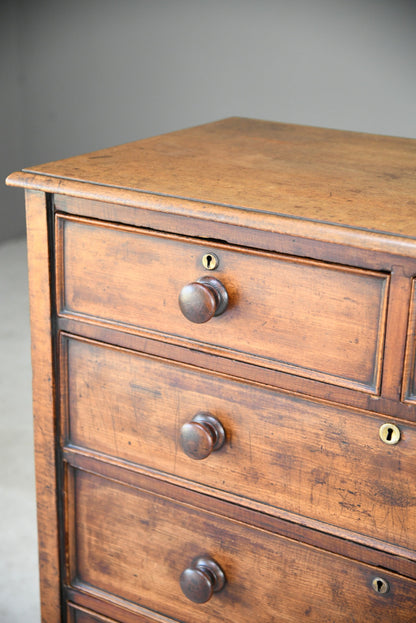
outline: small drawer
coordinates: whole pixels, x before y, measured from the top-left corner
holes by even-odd
[[[273,621],[299,622],[305,620],[318,623],[325,621],[407,622],[414,621],[415,582],[404,578],[226,518],[194,507],[86,472],[76,470],[73,476],[74,514],[69,534],[72,586],[81,588],[84,594],[100,594],[101,598],[116,596],[118,603],[133,610],[135,604],[185,623],[269,623]]]
[[[412,549],[416,548],[416,431],[413,425],[399,423],[400,440],[394,445],[393,425],[384,432],[384,443],[380,437],[380,427],[392,420],[281,393],[263,386],[248,383],[151,356],[68,336],[62,339],[62,376],[63,413],[66,443],[108,455],[185,480],[190,487],[198,483],[208,487],[219,497],[239,496],[239,503],[246,505],[267,504],[273,514],[279,514],[280,509],[378,539],[390,544]]]
[[[57,220],[58,249],[57,268],[58,310],[61,315],[110,324],[122,329],[140,332],[211,353],[347,388],[379,394],[389,278],[388,274],[217,244],[208,245],[198,240],[165,235],[93,221],[59,216]],[[203,323],[190,322],[181,312],[178,298],[184,287],[203,277],[213,277],[223,285],[228,294],[228,305],[223,313]],[[217,309],[216,293],[206,283],[197,285],[197,301],[194,287],[186,292],[193,303]],[[204,266],[204,256],[213,253],[218,257],[218,267],[213,271]]]
[[[416,281],[414,278],[412,285],[412,291],[410,307],[407,343],[405,365],[404,383],[403,392],[403,399],[407,402],[414,404],[416,403]]]

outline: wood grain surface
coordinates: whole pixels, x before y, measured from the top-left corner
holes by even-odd
[[[416,237],[416,181],[414,173],[416,166],[416,140],[397,138],[238,118],[231,118],[201,126],[27,169],[27,171],[57,177],[202,201],[243,207],[249,210],[288,215],[308,220],[336,223],[350,227],[389,232]]]
[[[403,399],[411,403],[416,403],[416,280],[412,280],[412,294],[410,307],[407,346],[405,364],[405,370],[403,382]]]
[[[24,170],[9,176],[7,183],[26,188],[32,340],[34,422],[39,534],[42,623],[297,623],[304,620],[319,623],[414,623],[416,602],[416,488],[415,484],[416,402],[416,140],[233,118]],[[225,285],[229,299],[225,312],[198,325],[182,316],[177,299],[183,287],[209,274]],[[182,573],[199,556],[211,558],[225,571],[226,585],[205,604],[194,604],[183,595],[179,582]],[[225,443],[211,452],[184,452],[179,442],[182,427],[201,412],[215,417],[225,430]],[[378,436],[382,423],[400,428],[398,445],[386,445]],[[201,258],[214,252],[220,262],[215,271],[207,271]]]
[[[68,609],[68,619],[69,623],[118,623],[118,622],[105,616],[100,615],[96,613],[82,609],[74,607],[71,605]]]
[[[381,357],[384,346],[388,278],[386,274],[256,252],[217,244],[205,245],[196,240],[147,234],[134,229],[106,226],[97,222],[58,218],[57,225],[60,253],[57,266],[60,313],[86,316],[192,340],[201,349],[212,347],[218,354],[342,386],[378,394],[381,374]],[[229,304],[225,313],[202,325],[196,325],[185,318],[179,308],[178,297],[183,287],[206,273],[220,279],[228,291]],[[215,273],[205,270],[202,265],[202,255],[213,251],[218,255],[220,263]]]
[[[60,574],[59,543],[59,523],[57,499],[58,493],[57,489],[56,438],[54,363],[52,337],[52,319],[54,312],[54,305],[51,299],[49,265],[51,251],[49,242],[47,205],[45,194],[26,190],[27,241],[28,251],[30,310],[31,318],[31,340],[34,431],[39,557],[40,591],[42,623],[58,623],[61,619],[61,599],[59,582]]]
[[[410,623],[414,616],[415,582],[270,534],[161,497],[157,497],[86,472],[80,472],[75,475],[75,509],[71,546],[74,550],[74,566],[72,570],[72,583],[85,591],[97,589],[131,603],[141,605],[186,623],[232,623],[312,621],[326,623],[343,620],[377,622],[384,620]],[[186,599],[179,587],[179,576],[195,557],[208,554],[223,567],[227,581],[225,587],[205,604],[195,604]],[[381,575],[391,588],[385,595],[378,595],[371,587],[373,579]]]
[[[67,361],[62,391],[65,400],[67,440],[71,444],[172,474],[188,481],[202,483],[220,492],[230,492],[239,496],[241,505],[259,501],[276,508],[268,511],[279,515],[279,508],[366,535],[411,550],[416,549],[416,463],[415,459],[416,429],[400,422],[401,440],[396,446],[388,446],[379,439],[379,426],[391,420],[301,399],[254,385],[240,382],[128,351],[71,339],[64,345]],[[181,427],[200,412],[209,412],[220,421],[226,432],[225,446],[202,461],[191,460],[181,449],[179,441]]]
[[[87,596],[79,591],[68,590],[72,597],[77,603],[68,603],[68,623],[176,623],[175,621],[158,613],[153,613],[149,611],[138,612],[136,607],[134,612],[120,608],[113,603],[106,602],[102,600]],[[87,608],[83,606],[84,602],[88,603]]]

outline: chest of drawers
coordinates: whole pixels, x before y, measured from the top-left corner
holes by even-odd
[[[101,622],[138,623],[407,622],[416,622],[416,141],[233,118],[29,169],[9,176],[8,183],[25,188],[26,196],[32,339],[33,389],[42,615],[43,623],[84,623]]]

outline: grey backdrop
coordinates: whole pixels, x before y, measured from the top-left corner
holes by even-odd
[[[1,0],[0,17],[0,115],[1,123],[0,172],[2,178],[16,169],[232,115],[405,136],[416,138],[416,0],[70,0]],[[0,240],[24,233],[23,194],[0,184]]]

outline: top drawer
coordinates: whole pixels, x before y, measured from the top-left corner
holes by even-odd
[[[383,273],[216,244],[84,219],[57,216],[57,259],[58,312],[62,315],[92,319],[159,337],[223,356],[312,379],[375,394],[379,392],[389,276]],[[226,312],[203,324],[195,324],[183,317],[178,304],[178,296],[183,286],[205,275],[215,276],[228,289],[229,301]],[[215,272],[203,268],[202,257],[214,251],[220,260]]]

